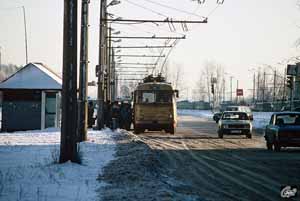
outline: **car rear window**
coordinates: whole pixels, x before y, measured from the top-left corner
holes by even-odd
[[[249,120],[249,118],[246,113],[224,113],[222,117],[223,120]]]
[[[276,120],[276,125],[300,125],[300,115],[298,114],[285,114],[283,115],[277,115]]]

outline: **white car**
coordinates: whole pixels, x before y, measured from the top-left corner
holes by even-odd
[[[247,139],[252,137],[252,124],[248,115],[246,112],[230,111],[226,111],[224,112],[223,112],[222,116],[218,123],[218,134],[219,138],[223,138],[223,135],[227,134],[228,135],[246,135]]]

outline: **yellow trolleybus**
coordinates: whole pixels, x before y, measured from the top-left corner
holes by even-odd
[[[171,84],[166,82],[164,78],[160,76],[157,77],[149,76],[144,79],[144,82],[139,84],[134,92],[133,97],[134,105],[133,103],[134,111],[134,121],[133,119],[135,133],[143,133],[146,129],[149,131],[158,131],[163,130],[168,133],[174,134],[176,129],[177,120],[176,103],[176,97],[178,97],[178,90],[174,90]]]

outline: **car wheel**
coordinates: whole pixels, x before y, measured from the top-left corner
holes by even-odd
[[[246,134],[246,137],[250,139],[252,138],[252,134],[251,133],[247,133],[249,134]]]
[[[274,142],[274,149],[276,152],[280,152],[281,148],[280,144],[278,142]]]
[[[223,133],[219,131],[218,133],[218,137],[222,139],[223,137]]]
[[[134,132],[135,134],[139,134],[143,131],[141,129],[135,128],[134,127]]]
[[[176,131],[175,127],[172,127],[170,130],[170,134],[174,135]]]
[[[273,144],[271,143],[267,140],[266,142],[267,150],[271,150],[272,152],[273,148]]]

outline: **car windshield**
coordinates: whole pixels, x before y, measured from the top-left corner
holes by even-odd
[[[288,125],[300,125],[300,114],[285,114],[281,115],[277,115],[275,124],[279,126]]]
[[[223,120],[249,120],[249,119],[246,113],[224,113],[222,117]]]

